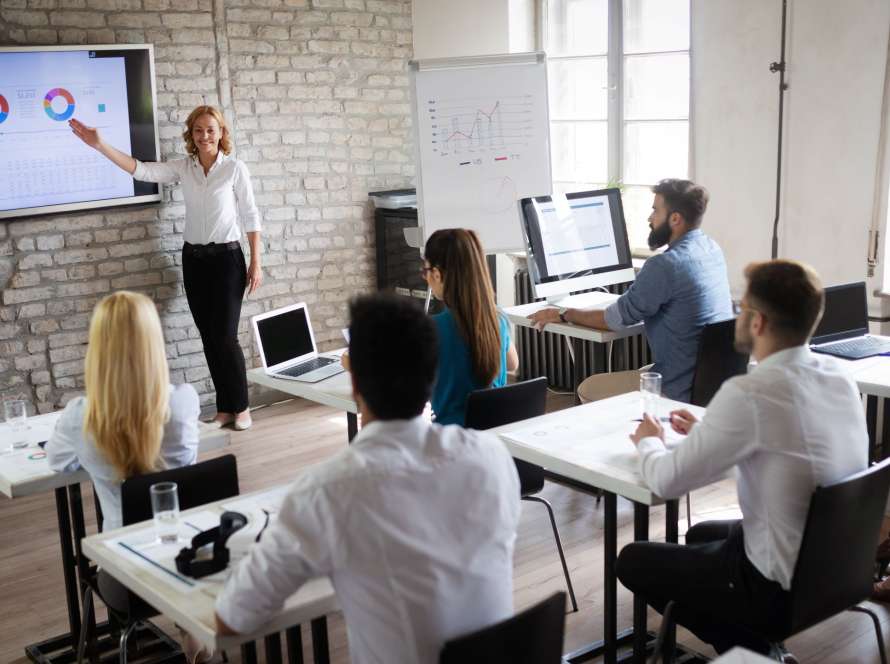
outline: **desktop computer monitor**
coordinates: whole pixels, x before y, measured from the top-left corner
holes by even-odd
[[[549,299],[592,288],[633,281],[634,275],[620,192],[617,188],[573,193],[562,196],[525,198],[520,201],[520,216],[526,243],[529,273],[536,297]]]

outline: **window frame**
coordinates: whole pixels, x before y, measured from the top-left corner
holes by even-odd
[[[624,53],[624,0],[607,0],[608,6],[607,88],[607,183],[617,183],[624,186],[624,158],[626,122],[624,111],[624,58],[630,56],[688,54],[689,95],[686,120],[674,118],[637,120],[628,121],[642,124],[652,122],[686,122],[688,129],[687,152],[687,178],[695,180],[694,145],[694,83],[692,75],[694,58],[692,1],[688,0],[689,8],[689,44],[687,50],[678,50]],[[547,22],[548,0],[536,0],[535,31],[535,46],[537,50],[544,51]],[[568,124],[602,120],[586,119],[555,119],[551,116],[551,124],[564,122]],[[581,56],[553,56],[552,60],[563,61],[603,56],[585,55]],[[656,184],[652,182],[626,185],[636,187]]]

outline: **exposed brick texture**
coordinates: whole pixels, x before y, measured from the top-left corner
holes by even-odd
[[[407,66],[412,44],[410,0],[0,0],[0,45],[152,42],[155,46],[158,115],[163,158],[184,153],[181,135],[185,118],[195,105],[207,103],[221,107],[233,129],[237,156],[247,163],[264,223],[264,286],[244,303],[240,337],[251,367],[257,362],[247,319],[253,314],[300,300],[309,302],[317,339],[323,348],[339,345],[349,296],[374,287],[373,222],[367,191],[411,186],[414,172]],[[124,288],[145,292],[157,303],[163,322],[173,383],[192,382],[206,404],[212,403],[213,392],[196,329],[189,314],[181,281],[181,250],[184,207],[179,189],[166,187],[162,205],[0,221],[0,397],[27,398],[39,413],[58,408],[83,389],[83,361],[90,311],[100,296]]]

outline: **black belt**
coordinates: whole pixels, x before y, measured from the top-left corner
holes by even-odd
[[[192,244],[185,241],[182,253],[199,257],[205,255],[214,255],[225,252],[240,249],[240,244],[237,240],[225,243]]]

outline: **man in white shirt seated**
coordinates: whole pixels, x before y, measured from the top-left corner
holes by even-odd
[[[444,641],[509,617],[513,611],[513,552],[519,513],[519,485],[514,462],[502,443],[489,434],[431,423],[421,415],[430,396],[437,365],[437,339],[434,323],[409,299],[381,295],[358,298],[351,305],[349,360],[354,396],[361,412],[363,427],[350,446],[332,458],[302,472],[289,489],[278,518],[228,580],[216,604],[218,627],[223,633],[251,633],[268,620],[297,589],[311,577],[330,576],[345,616],[352,662],[435,663]]]
[[[765,628],[789,623],[789,594],[811,497],[817,486],[834,482],[867,467],[868,438],[862,404],[854,382],[834,359],[810,353],[807,342],[822,313],[824,297],[819,278],[811,268],[793,261],[781,260],[749,265],[745,272],[748,282],[736,323],[736,348],[759,362],[750,373],[727,380],[712,400],[701,423],[685,409],[671,413],[672,428],[689,436],[672,451],[665,448],[662,426],[648,416],[631,437],[638,449],[641,475],[658,495],[671,500],[714,481],[735,466],[741,521],[702,522],[687,530],[685,546],[665,543],[633,543],[623,549],[618,560],[618,578],[661,613],[671,599],[677,602],[677,620],[721,653],[737,644],[768,655],[771,645],[760,635]]]

